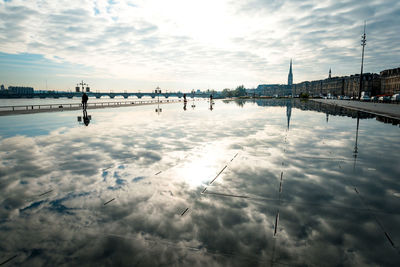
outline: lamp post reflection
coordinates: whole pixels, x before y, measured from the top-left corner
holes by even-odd
[[[358,139],[359,123],[359,115],[360,115],[358,111],[357,114],[357,118],[356,135],[355,144],[353,154],[354,160],[353,171],[355,171],[355,169],[358,153]]]
[[[157,94],[158,99],[157,103],[158,101],[158,103],[157,107],[155,111],[159,116],[160,114],[162,111],[162,110],[159,105],[159,94],[161,94],[161,90],[158,86],[155,90],[156,95]]]
[[[196,108],[195,103],[194,101],[195,101],[194,97],[195,91],[193,90],[191,91],[193,102],[191,106],[194,110],[195,106]]]

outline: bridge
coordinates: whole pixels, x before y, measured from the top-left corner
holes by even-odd
[[[93,97],[97,98],[106,97],[113,99],[121,96],[126,99],[129,97],[135,96],[140,99],[144,96],[148,96],[152,98],[159,97],[169,98],[170,97],[175,97],[182,98],[184,93],[180,92],[161,93],[159,94],[151,92],[115,92],[117,93],[111,92],[85,92],[89,97]],[[0,98],[66,98],[81,97],[83,93],[81,92],[67,92],[50,91],[46,92],[37,92],[29,94],[20,94],[4,93],[0,92]],[[210,95],[210,93],[196,93],[194,94],[190,93],[186,93],[188,98],[195,98],[193,97],[202,98],[208,98]]]

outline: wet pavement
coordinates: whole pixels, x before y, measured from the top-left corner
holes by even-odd
[[[343,107],[357,110],[372,113],[376,115],[387,116],[396,119],[400,119],[400,103],[381,103],[365,101],[352,101],[346,100],[324,99],[313,99],[312,101],[334,105],[337,105]]]
[[[116,109],[89,110],[90,121],[86,127],[80,111],[0,117],[0,263],[5,266],[110,265],[132,266],[187,265],[202,266],[398,266],[400,262],[400,201],[399,126],[379,121],[374,115],[291,100],[259,100],[255,101],[216,101],[212,106],[206,102],[188,102],[184,109],[183,103],[166,105],[156,112],[155,105]]]

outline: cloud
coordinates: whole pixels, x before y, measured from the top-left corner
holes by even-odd
[[[311,1],[307,2],[289,1],[276,3],[268,1],[252,1],[244,3],[238,1],[234,4],[244,7],[237,13],[246,16],[268,17],[275,31],[270,28],[260,31],[259,35],[268,37],[263,40],[264,44],[256,42],[256,46],[271,47],[274,53],[269,52],[272,58],[275,54],[289,58],[294,58],[295,81],[318,79],[325,76],[330,66],[337,75],[348,75],[358,71],[360,49],[359,42],[362,31],[362,23],[367,20],[367,49],[365,67],[371,72],[379,72],[382,68],[395,67],[396,63],[384,55],[388,55],[387,51],[391,51],[391,55],[399,56],[395,45],[391,42],[378,42],[378,39],[387,40],[396,26],[391,20],[397,16],[400,11],[397,3],[367,3],[360,1],[332,2],[328,1],[317,3]],[[272,59],[281,74],[287,71],[287,66]],[[385,27],[376,27],[375,23],[382,20],[387,23]],[[279,41],[279,46],[271,46],[271,40]],[[259,38],[251,38],[249,44],[255,41]]]
[[[31,2],[15,1],[0,4],[0,52],[12,54],[25,53],[43,55],[46,59],[72,64],[81,64],[90,69],[88,75],[98,89],[108,89],[100,79],[128,79],[120,84],[113,82],[107,82],[123,89],[153,89],[155,81],[162,82],[162,88],[188,90],[196,87],[231,88],[241,83],[249,87],[264,83],[285,83],[287,75],[289,58],[294,58],[294,82],[324,78],[330,66],[336,75],[348,75],[358,72],[360,48],[359,43],[363,21],[367,21],[367,45],[365,70],[371,72],[378,72],[385,68],[397,67],[399,52],[395,44],[397,36],[396,19],[400,13],[400,7],[396,1],[375,2],[351,1],[326,1],[317,3],[312,1],[263,1],[259,0],[245,1],[204,1],[190,4],[175,0],[167,4],[154,1],[66,1],[56,4],[50,1]],[[20,75],[21,80],[27,79]]]

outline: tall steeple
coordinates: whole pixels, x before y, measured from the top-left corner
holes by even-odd
[[[290,68],[288,76],[288,85],[291,85],[289,86],[293,85],[293,81],[292,66],[292,58],[290,61]]]
[[[329,78],[331,78],[331,67],[329,70]]]

